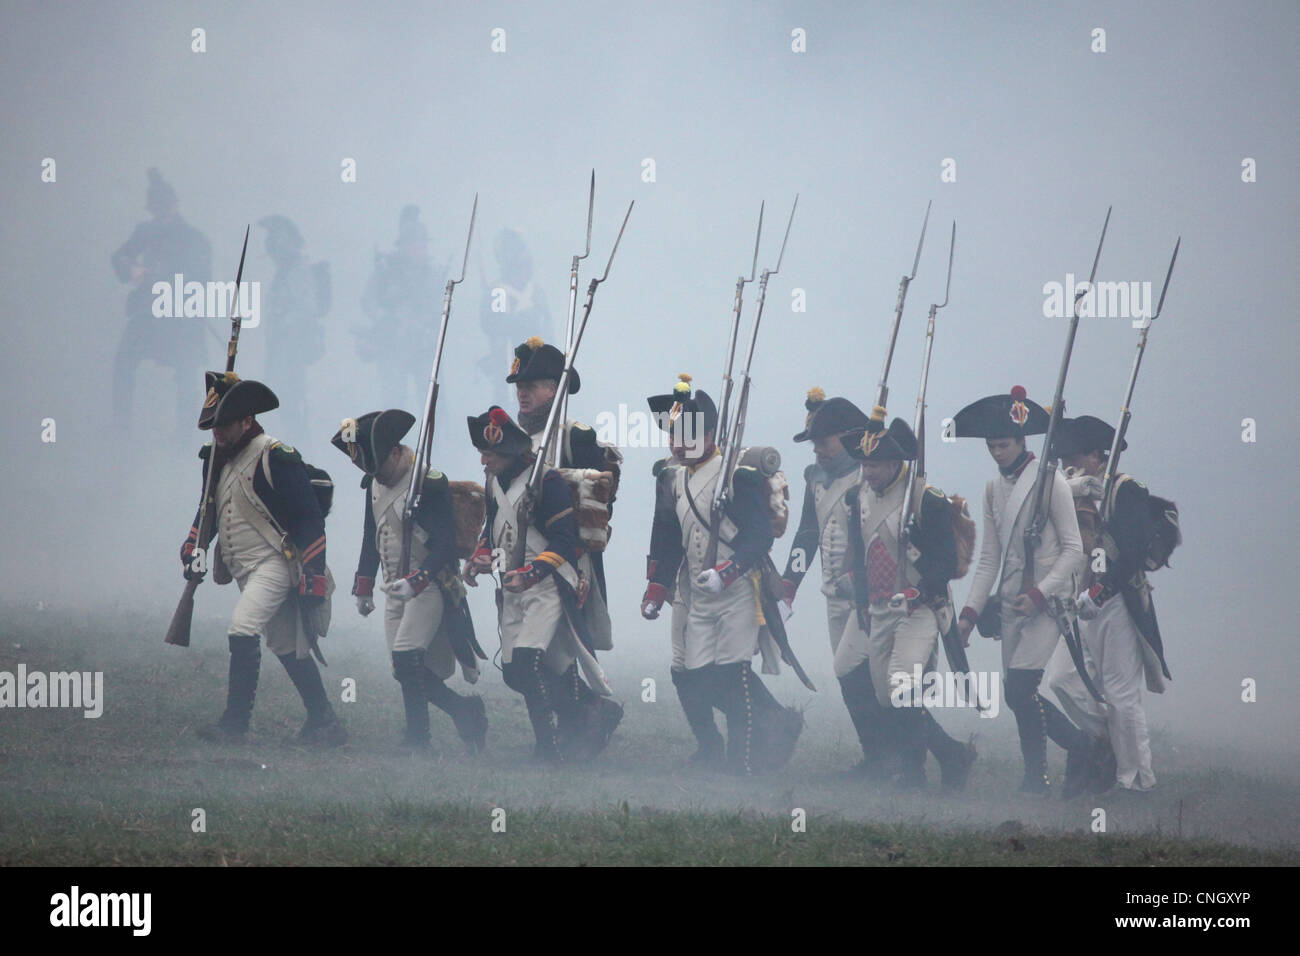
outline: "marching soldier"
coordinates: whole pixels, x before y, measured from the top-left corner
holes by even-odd
[[[540,454],[546,425],[564,368],[565,354],[534,335],[516,348],[506,383],[515,387],[519,407],[518,424],[528,434],[534,454]],[[582,611],[596,651],[611,650],[613,645],[602,552],[588,550],[579,539],[577,570]],[[611,473],[615,490],[610,496],[610,514],[621,469],[622,457],[617,450],[597,442],[595,431],[586,424],[570,420],[560,424],[557,469],[585,469]],[[595,695],[580,676],[575,662],[561,678],[560,691],[577,704],[589,703]],[[571,370],[568,395],[576,395],[582,381],[576,369]]]
[[[988,396],[963,408],[954,418],[956,437],[983,437],[1000,474],[985,486],[982,549],[967,601],[958,624],[963,641],[978,622],[981,634],[1000,638],[1005,698],[1016,718],[1025,770],[1020,792],[1049,794],[1046,741],[1050,738],[1067,751],[1066,791],[1073,791],[1085,777],[1091,754],[1091,740],[1037,690],[1060,636],[1058,624],[1048,611],[1050,599],[1073,597],[1072,585],[1083,567],[1082,546],[1071,493],[1063,475],[1055,473],[1048,494],[1048,519],[1034,556],[1033,587],[1024,587],[1024,532],[1030,509],[1026,507],[1040,466],[1025,444],[1026,436],[1046,433],[1050,414],[1026,396],[1025,389],[1017,385],[1007,394]]]
[[[701,389],[693,392],[685,374],[670,393],[647,399],[660,427],[669,432],[674,462],[659,471],[646,586],[641,605],[642,616],[653,621],[675,592],[685,611],[684,625],[678,630],[675,605],[671,672],[685,715],[699,746],[693,760],[712,766],[725,761],[731,771],[747,775],[762,769],[778,769],[788,761],[804,723],[801,714],[780,705],[752,669],[751,660],[759,652],[775,673],[777,653],[761,614],[758,570],[773,542],[764,478],[755,467],[737,466],[718,544],[718,564],[708,568],[703,563],[710,537],[708,513],[722,468],[722,458],[713,441],[719,416],[711,397]],[[726,753],[712,713],[715,707],[726,716],[728,739]]]
[[[568,484],[555,469],[545,470],[538,497],[523,529],[522,565],[505,572],[498,598],[503,676],[507,685],[524,696],[536,738],[535,756],[546,762],[559,763],[600,753],[623,715],[620,705],[589,690],[576,700],[565,677],[575,663],[575,642],[590,641],[578,602],[578,529]],[[465,563],[465,583],[477,587],[476,575],[493,571],[493,553],[515,554],[523,525],[520,512],[534,455],[530,438],[502,409],[494,405],[488,412],[467,418],[471,441],[479,449],[488,480],[485,524],[476,553]]]
[[[225,584],[233,577],[241,592],[227,633],[231,657],[226,710],[216,724],[200,728],[199,735],[209,741],[243,742],[248,730],[260,669],[260,637],[286,669],[307,710],[307,720],[296,738],[303,743],[341,746],[348,738],[326,695],[317,665],[308,653],[315,635],[320,633],[332,586],[326,569],[324,515],[307,470],[297,450],[266,435],[254,416],[278,408],[278,399],[264,383],[238,379],[233,372],[207,372],[208,389],[198,427],[212,430],[214,440],[202,447],[204,480],[210,467],[218,469],[215,495],[217,544],[212,559],[214,580]],[[181,552],[186,578],[200,571],[191,568],[200,522],[197,514]]]
[[[360,614],[365,617],[375,609],[373,597],[376,573],[382,565],[386,591],[385,630],[395,678],[401,687],[406,720],[402,746],[419,752],[430,747],[429,703],[451,716],[458,734],[472,754],[484,750],[488,723],[484,701],[477,695],[461,695],[446,685],[460,658],[464,679],[473,685],[480,675],[475,665],[473,629],[456,555],[455,521],[448,478],[432,468],[425,476],[410,542],[410,573],[400,574],[404,511],[416,453],[400,441],[415,422],[414,416],[398,408],[347,419],[331,440],[365,475],[361,483],[367,491],[361,554],[352,591]]]
[[[844,437],[844,447],[861,465],[862,483],[847,492],[851,571],[857,613],[850,615],[835,652],[834,669],[863,747],[866,772],[876,775],[892,755],[900,767],[899,785],[911,789],[924,789],[926,749],[933,751],[939,762],[944,790],[964,788],[974,759],[973,749],[951,738],[922,704],[922,688],[915,676],[934,671],[942,626],[952,618],[947,585],[957,572],[957,553],[952,511],[942,491],[931,486],[915,488],[911,515],[902,514],[907,483],[916,481],[912,469],[919,448],[911,428],[899,417],[885,429],[885,408],[876,406],[865,427]],[[906,529],[907,553],[901,554],[900,539]]]
[[[805,491],[799,527],[795,535],[783,578],[786,602],[792,606],[798,587],[820,547],[822,591],[826,598],[829,632],[832,654],[836,650],[848,618],[853,613],[853,587],[847,560],[849,534],[846,493],[860,480],[860,462],[840,441],[846,434],[866,427],[868,418],[857,406],[845,398],[835,397],[827,400],[823,389],[813,388],[808,392],[805,404],[808,414],[804,430],[792,437],[795,442],[811,441],[816,461],[805,469]]]
[[[202,318],[182,317],[181,303],[174,303],[175,317],[156,317],[153,310],[155,282],[173,283],[176,274],[183,276],[183,282],[207,283],[211,278],[211,249],[208,240],[179,215],[176,192],[154,167],[148,170],[147,209],[153,218],[137,226],[124,244],[112,256],[112,266],[119,280],[132,286],[126,298],[127,323],[115,358],[113,377],[113,409],[115,421],[124,428],[130,424],[136,375],[140,362],[147,357],[172,369],[176,380],[179,428],[191,412],[186,384],[203,366]]]
[[[1149,791],[1155,784],[1146,718],[1140,691],[1144,678],[1148,691],[1161,694],[1170,675],[1164,659],[1162,642],[1146,576],[1146,559],[1153,532],[1146,487],[1126,476],[1118,476],[1103,530],[1101,519],[1102,481],[1115,434],[1112,426],[1090,415],[1060,421],[1060,439],[1054,441],[1076,502],[1085,554],[1092,555],[1094,546],[1105,548],[1105,571],[1093,572],[1091,560],[1083,578],[1083,589],[1076,599],[1080,632],[1092,676],[1107,702],[1100,705],[1085,688],[1070,657],[1060,647],[1048,665],[1047,680],[1068,714],[1087,733],[1099,741],[1096,789],[1103,792],[1118,784],[1124,790]]]

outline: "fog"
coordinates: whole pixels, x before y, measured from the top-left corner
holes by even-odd
[[[442,373],[433,461],[453,478],[483,480],[463,422],[496,399],[511,356],[494,355],[492,382],[478,368],[488,349],[479,307],[497,273],[492,241],[506,227],[524,236],[551,316],[550,341],[563,329],[570,256],[582,250],[589,170],[597,176],[593,247],[580,286],[602,269],[628,201],[636,203],[608,282],[601,286],[577,363],[583,381],[569,412],[587,422],[670,389],[679,371],[717,395],[737,274],[748,270],[760,201],[769,213],[758,267],[772,266],[790,202],[800,196],[782,271],[772,279],[755,359],[747,441],[780,449],[796,510],[811,450],[789,440],[804,424],[803,394],[814,384],[870,408],[901,275],[909,269],[926,202],[935,202],[924,253],[909,296],[890,382],[892,413],[912,417],[927,304],[942,298],[948,227],[958,221],[950,307],[939,313],[929,391],[930,481],[977,504],[994,467],[980,441],[939,442],[938,422],[972,400],[1022,383],[1039,403],[1051,402],[1067,323],[1043,316],[1044,284],[1087,275],[1107,206],[1115,207],[1097,278],[1160,284],[1176,237],[1182,251],[1138,381],[1124,469],[1180,505],[1185,544],[1152,580],[1173,681],[1166,695],[1146,698],[1152,726],[1281,766],[1297,757],[1297,668],[1292,609],[1297,455],[1291,421],[1297,348],[1297,75],[1293,46],[1300,15],[1293,3],[1031,5],[714,3],[380,4],[302,3],[51,5],[5,2],[1,30],[4,336],[1,603],[69,610],[106,623],[123,607],[167,618],[183,586],[177,554],[198,498],[202,379],[182,382],[194,413],[177,429],[172,372],[148,361],[139,367],[131,428],[115,427],[109,397],[127,290],[110,267],[110,255],[145,218],[146,169],[156,166],[178,194],[180,214],[212,243],[213,280],[233,280],[246,224],[285,214],[301,229],[308,261],[329,261],[333,286],[323,357],[304,373],[306,431],[282,435],[278,411],[259,420],[336,478],[327,555],[340,586],[334,612],[385,667],[380,622],[359,623],[347,594],[359,548],[363,502],[356,471],[328,442],[342,417],[423,400],[385,365],[359,361],[354,331],[369,325],[359,306],[377,251],[391,251],[404,205],[419,205],[436,265],[459,259],[475,194],[479,214],[465,282],[456,290]],[[604,657],[620,697],[632,698],[642,673],[667,674],[668,624],[638,617],[652,512],[654,448],[628,448],[607,563],[616,648]],[[1128,318],[1082,320],[1066,390],[1070,412],[1116,420],[1138,337]],[[811,583],[798,599],[790,638],[821,689],[819,708],[842,711],[830,672],[822,602]],[[244,330],[235,370],[259,380],[267,373],[267,327]],[[253,225],[244,280],[271,282],[264,230]],[[204,367],[220,368],[229,322],[209,320]],[[473,596],[480,636],[495,651],[490,590]],[[997,646],[974,637],[972,667],[997,669]],[[233,589],[200,588],[204,612],[233,605]],[[784,701],[809,699],[788,670],[771,684]],[[1258,681],[1258,702],[1242,703],[1243,680]],[[206,53],[191,52],[193,29],[206,30]],[[749,286],[742,333],[749,329],[757,291]],[[394,340],[372,344],[395,357],[408,348]],[[1106,52],[1091,52],[1096,27],[1105,28]],[[792,52],[794,29],[806,30],[806,52]],[[44,159],[56,160],[56,181],[41,181]],[[783,567],[794,526],[773,553]],[[493,29],[504,29],[505,52],[492,52]],[[1257,441],[1243,441],[1243,419],[1254,419]],[[225,643],[216,629],[195,642]],[[1248,156],[1258,181],[1242,182]],[[340,181],[349,158],[357,181]]]

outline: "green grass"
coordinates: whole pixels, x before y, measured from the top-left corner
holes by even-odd
[[[1160,768],[1161,788],[1146,797],[1113,794],[1066,803],[1015,794],[1020,773],[1011,718],[979,722],[981,755],[969,788],[962,795],[903,795],[837,774],[856,759],[856,745],[838,699],[823,692],[808,711],[809,727],[790,766],[780,774],[747,781],[688,772],[680,762],[692,745],[666,673],[659,674],[659,701],[645,704],[634,693],[640,674],[611,672],[629,713],[607,752],[591,765],[554,771],[530,764],[531,735],[522,702],[490,669],[481,683],[491,722],[488,753],[476,759],[464,755],[444,715],[432,713],[438,758],[403,758],[391,746],[401,727],[400,697],[385,663],[378,628],[341,619],[328,640],[327,688],[350,676],[357,681],[358,702],[337,705],[353,738],[346,747],[325,753],[283,745],[301,721],[300,705],[277,661],[265,654],[252,740],[243,747],[204,745],[192,731],[221,712],[225,679],[224,622],[215,616],[196,620],[193,649],[162,647],[163,620],[118,609],[92,627],[63,612],[5,608],[0,669],[105,670],[105,712],[98,721],[57,710],[0,710],[0,865],[516,864],[603,865],[1127,865],[1152,866],[1296,864],[1300,790],[1294,779],[1213,763],[1191,745],[1180,745],[1180,762]],[[1098,806],[1107,812],[1107,833],[1089,830]],[[206,833],[190,828],[194,809],[205,811]],[[791,831],[795,808],[806,813],[806,832]],[[505,833],[492,832],[493,812],[504,810]],[[956,731],[967,715],[946,715]]]

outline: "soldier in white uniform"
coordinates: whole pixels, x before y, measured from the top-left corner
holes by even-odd
[[[672,392],[648,399],[651,410],[668,433],[675,463],[659,473],[647,573],[648,583],[641,607],[643,617],[653,620],[675,592],[685,611],[684,627],[673,627],[672,674],[687,720],[700,746],[695,759],[714,766],[723,760],[722,741],[712,715],[715,707],[726,715],[728,735],[726,761],[731,771],[748,775],[760,769],[778,769],[788,761],[803,725],[802,715],[778,703],[752,668],[751,659],[761,651],[769,672],[777,672],[776,649],[764,625],[758,570],[774,540],[765,502],[766,484],[756,467],[737,466],[726,513],[721,524],[716,566],[704,566],[709,536],[709,513],[723,460],[713,440],[719,414],[705,391],[691,391],[689,376],[682,376]],[[681,619],[674,605],[674,625]]]
[[[308,655],[313,638],[304,624],[326,604],[331,588],[326,565],[324,515],[305,465],[296,450],[266,435],[254,415],[278,408],[278,398],[263,383],[240,379],[231,372],[207,372],[208,389],[198,427],[213,430],[214,441],[201,449],[205,481],[208,467],[219,468],[216,492],[216,548],[211,560],[215,580],[234,578],[241,592],[227,633],[231,656],[226,710],[216,724],[200,728],[199,735],[207,740],[241,742],[248,732],[260,668],[260,637],[280,660],[305,704],[308,717],[297,738],[304,743],[338,746],[347,739],[327,697],[315,661]],[[198,513],[181,551],[186,578],[190,577],[199,524]]]
[[[899,765],[898,785],[908,789],[924,789],[926,749],[934,752],[940,764],[944,790],[964,788],[974,759],[973,750],[950,737],[922,704],[923,683],[918,686],[915,675],[934,672],[941,630],[952,619],[947,584],[956,574],[957,556],[952,509],[943,493],[934,487],[915,487],[910,515],[902,515],[907,482],[915,482],[912,465],[919,447],[911,428],[898,417],[885,429],[886,409],[876,405],[866,427],[844,437],[844,447],[861,463],[863,482],[848,492],[848,519],[852,528],[849,560],[857,612],[851,615],[836,649],[834,669],[863,746],[867,773],[875,775],[891,751]],[[899,540],[907,527],[907,552],[902,555]]]
[[[1105,550],[1104,572],[1093,573],[1091,559],[1077,600],[1080,633],[1092,679],[1107,701],[1101,705],[1089,693],[1064,647],[1058,648],[1047,669],[1046,679],[1067,713],[1087,733],[1099,741],[1095,791],[1104,792],[1117,784],[1125,790],[1147,791],[1155,786],[1146,716],[1142,703],[1142,684],[1152,693],[1163,693],[1170,678],[1146,573],[1146,558],[1153,533],[1148,491],[1140,482],[1120,476],[1102,527],[1102,483],[1115,429],[1091,415],[1061,421],[1061,434],[1053,444],[1069,474],[1067,480],[1075,497],[1081,528],[1090,523],[1091,534],[1085,533],[1085,554],[1092,556],[1094,545]]]
[[[983,437],[1000,475],[987,484],[984,497],[983,539],[978,564],[958,625],[963,640],[978,623],[982,634],[1000,639],[1005,699],[1016,718],[1025,770],[1020,792],[1050,794],[1046,744],[1048,737],[1067,751],[1067,791],[1073,789],[1080,774],[1086,775],[1092,742],[1037,690],[1060,636],[1059,626],[1049,610],[1050,598],[1070,599],[1083,570],[1083,552],[1072,495],[1063,475],[1055,473],[1046,498],[1048,519],[1034,557],[1031,582],[1024,579],[1024,532],[1032,507],[1030,500],[1039,464],[1025,445],[1026,436],[1046,433],[1050,414],[1028,398],[1020,385],[1005,394],[988,396],[963,408],[954,418],[956,437]]]
[[[565,362],[565,354],[536,335],[516,347],[506,383],[515,387],[519,407],[518,424],[529,435],[533,452],[538,454]],[[561,425],[558,444],[559,460],[553,464],[565,475],[575,468],[611,473],[614,485],[609,504],[610,515],[621,471],[622,456],[615,448],[597,443],[595,431],[588,425],[568,419]],[[580,537],[576,570],[583,614],[596,652],[612,650],[612,631],[602,553],[586,550]],[[573,710],[560,712],[561,737],[577,730],[568,726],[567,713],[580,713],[594,703],[596,696],[580,675],[577,663],[572,663],[561,677],[556,690],[574,703]],[[570,374],[568,395],[576,395],[581,388],[581,379],[576,368]],[[615,712],[609,705],[621,706],[610,700],[606,706],[609,720],[614,720]]]
[[[622,708],[612,700],[592,694],[591,700],[575,701],[561,678],[575,662],[574,641],[582,641],[589,652],[591,639],[578,603],[577,549],[578,533],[569,486],[555,469],[545,471],[536,502],[524,528],[520,508],[525,494],[533,455],[531,439],[502,409],[494,405],[488,412],[468,418],[469,436],[480,452],[488,479],[486,521],[476,553],[465,563],[465,582],[477,587],[476,575],[493,571],[494,552],[512,563],[521,559],[522,563],[504,573],[498,597],[502,668],[506,684],[524,696],[536,737],[536,757],[551,764],[587,757],[602,750],[622,716]],[[565,731],[562,735],[556,724],[556,714],[563,715]]]
[[[444,474],[431,468],[425,476],[411,534],[407,574],[401,573],[405,507],[416,453],[400,442],[416,420],[411,414],[397,408],[345,420],[331,441],[365,473],[361,486],[367,490],[361,554],[352,592],[363,617],[374,611],[375,575],[382,565],[386,591],[385,630],[394,676],[401,688],[407,724],[401,746],[414,750],[429,750],[429,703],[448,714],[471,755],[485,747],[487,724],[486,708],[480,696],[460,694],[446,685],[459,659],[466,682],[475,683],[479,676],[472,623],[458,571],[454,518],[449,482]]]

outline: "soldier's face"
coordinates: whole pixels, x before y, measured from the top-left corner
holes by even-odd
[[[515,383],[519,408],[520,413],[531,413],[543,407],[554,398],[558,386],[557,382],[550,380],[534,380]]]
[[[862,464],[862,472],[864,478],[873,491],[880,493],[893,482],[901,466],[901,462],[895,461],[867,461]]]
[[[393,479],[400,469],[406,451],[405,446],[398,445],[388,455],[377,471],[376,476],[382,484],[391,484]]]
[[[713,430],[705,431],[702,438],[686,434],[686,429],[681,426],[683,421],[679,419],[670,435],[669,450],[678,461],[693,463],[701,461],[713,453],[715,436]]]
[[[1024,449],[1024,439],[1008,438],[997,438],[995,439],[987,439],[986,443],[990,454],[999,468],[1004,468],[1010,465],[1021,453]]]
[[[485,450],[481,452],[481,462],[487,475],[494,475],[502,473],[509,467],[513,460],[512,458],[495,452]]]
[[[1096,451],[1066,456],[1062,456],[1061,463],[1066,469],[1070,469],[1079,474],[1098,476],[1102,474],[1103,468],[1102,455]]]
[[[250,416],[228,424],[215,426],[212,430],[214,441],[218,447],[223,448],[228,447],[237,442],[252,424],[254,418]]]
[[[813,439],[813,449],[817,462],[823,466],[829,463],[843,451],[844,447],[838,434]]]

